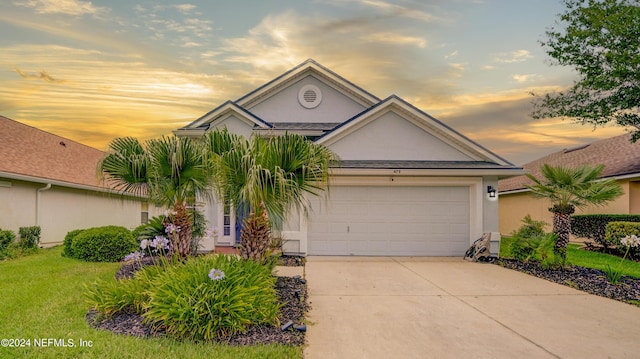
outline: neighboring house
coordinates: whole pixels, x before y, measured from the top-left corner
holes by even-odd
[[[70,140],[0,116],[0,228],[12,230],[17,234],[19,227],[39,225],[41,229],[41,245],[46,247],[61,244],[68,231],[106,225],[118,225],[133,229],[158,211],[154,206],[148,206],[145,200],[130,197],[124,200],[101,185],[97,177],[97,164],[106,153]]]
[[[640,143],[630,143],[631,134],[626,134],[584,145],[559,151],[524,165],[524,170],[538,178],[543,178],[540,172],[540,167],[545,163],[554,166],[577,167],[587,164],[593,166],[604,164],[602,178],[614,178],[620,183],[624,191],[624,195],[604,206],[593,206],[576,212],[576,214],[640,214]],[[533,198],[524,186],[534,183],[527,177],[523,175],[500,180],[499,188],[500,231],[504,236],[510,233],[522,225],[521,220],[529,213],[535,220],[543,220],[551,226],[552,222],[552,215],[547,209],[552,206],[545,200]]]
[[[395,95],[381,100],[312,60],[307,61],[235,101],[228,101],[174,133],[180,136],[198,137],[207,131],[224,127],[232,132],[243,135],[273,136],[287,131],[300,134],[333,150],[342,160],[341,165],[332,169],[331,186],[327,199],[310,198],[312,207],[308,217],[293,213],[283,232],[285,251],[311,255],[342,255],[461,256],[474,240],[485,232],[498,232],[498,203],[488,197],[488,189],[497,187],[498,179],[521,174],[522,170]],[[219,203],[209,206],[206,215],[211,224],[220,228],[217,245],[233,245],[239,240],[233,211]],[[210,240],[203,244],[210,249],[214,243]]]

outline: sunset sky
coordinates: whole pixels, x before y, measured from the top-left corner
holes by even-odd
[[[566,87],[577,77],[569,68],[553,66],[539,43],[564,7],[556,0],[327,0],[150,1],[4,0],[0,2],[0,115],[103,150],[114,137],[131,135],[143,139],[161,136],[183,126],[228,100],[234,100],[304,61],[310,57],[382,99],[394,93],[517,165],[558,150],[624,133],[619,127],[594,128],[556,119],[534,120],[530,117],[532,92],[543,92]]]

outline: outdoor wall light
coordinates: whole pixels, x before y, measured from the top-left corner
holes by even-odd
[[[491,198],[496,198],[497,196],[497,190],[492,186],[488,186],[487,189],[488,197]]]

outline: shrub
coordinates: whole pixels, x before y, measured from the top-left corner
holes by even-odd
[[[41,230],[40,226],[32,226],[28,227],[20,227],[19,230],[20,239],[18,243],[22,248],[26,249],[33,248],[37,248],[40,241]]]
[[[71,250],[74,258],[94,262],[117,262],[123,259],[125,255],[135,250],[138,246],[130,231],[124,227],[114,226],[100,227],[87,229],[76,235],[72,241]]]
[[[557,235],[552,233],[541,236],[537,236],[529,238],[515,237],[511,245],[511,253],[514,259],[525,262],[532,260],[539,261],[543,269],[556,269],[565,265],[564,260],[561,255],[557,255],[554,251],[554,246],[557,240]]]
[[[165,229],[163,224],[165,217],[164,215],[160,215],[151,218],[147,224],[143,224],[135,228],[132,232],[133,237],[140,243],[143,240],[150,240],[158,236],[165,235]]]
[[[87,287],[85,295],[91,305],[103,315],[109,316],[121,311],[134,311],[142,315],[155,329],[164,330],[173,337],[199,340],[220,339],[246,330],[250,324],[277,324],[277,317],[280,307],[274,286],[276,280],[269,267],[260,265],[253,261],[241,259],[235,256],[216,255],[191,258],[184,262],[178,261],[174,263],[164,262],[164,266],[155,266],[145,267],[136,273],[132,279],[117,281],[101,281]]]
[[[622,245],[620,241],[623,237],[633,235],[640,236],[640,223],[636,222],[625,222],[622,221],[618,222],[610,222],[606,225],[605,232],[605,241],[607,242],[608,246],[617,248],[620,252],[624,253],[627,249],[627,247]],[[629,257],[637,257],[640,253],[640,248],[633,248],[629,253]]]
[[[16,237],[15,233],[13,231],[9,230],[4,230],[0,229],[0,251],[7,249],[9,245],[15,241]]]
[[[148,290],[152,287],[154,278],[164,270],[162,266],[151,266],[143,267],[135,273],[133,278],[116,281],[112,280],[107,281],[103,280],[95,282],[91,285],[85,285],[85,297],[93,308],[97,310],[103,318],[107,318],[119,312],[128,312],[143,313],[145,305],[149,302]]]
[[[66,235],[63,242],[63,251],[62,255],[66,257],[73,258],[74,258],[73,250],[72,247],[73,239],[80,233],[84,231],[84,229],[78,229],[68,232]]]
[[[571,217],[571,234],[576,236],[590,239],[605,248],[609,248],[610,244],[605,239],[605,227],[610,222],[617,222],[621,221],[628,222],[640,222],[640,215],[607,214],[594,214],[590,215],[575,215]]]
[[[547,224],[546,222],[542,221],[533,220],[530,214],[528,214],[521,220],[524,224],[516,230],[511,233],[513,237],[525,238],[540,237],[545,235],[544,228]]]
[[[280,306],[274,289],[275,279],[269,267],[261,265],[253,261],[240,259],[234,256],[219,255],[193,258],[183,264],[173,265],[155,278],[149,292],[149,302],[143,316],[154,328],[163,329],[170,335],[179,338],[203,340],[222,338],[244,331],[250,324],[275,324]]]

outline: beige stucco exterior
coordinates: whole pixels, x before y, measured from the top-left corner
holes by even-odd
[[[522,191],[515,193],[501,193],[499,196],[499,228],[502,235],[508,235],[522,225],[522,219],[529,213],[534,220],[542,220],[548,223],[547,230],[551,231],[552,219],[552,214],[547,210],[552,205],[546,200],[535,198],[527,191]],[[604,206],[592,206],[582,209],[577,209],[576,214],[640,214],[640,181],[636,178],[618,180],[624,191],[624,194],[613,201]]]
[[[53,185],[49,187],[46,183],[31,182],[22,180],[0,178],[0,228],[14,231],[17,236],[19,227],[40,225],[41,229],[41,246],[48,247],[61,244],[67,232],[76,229],[80,229],[110,225],[117,225],[132,229],[141,224],[143,205],[144,200],[133,198],[123,200],[119,196],[102,191]],[[151,205],[147,205],[149,218],[162,213],[161,209]]]

